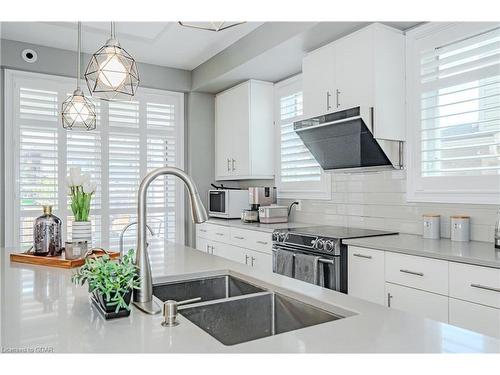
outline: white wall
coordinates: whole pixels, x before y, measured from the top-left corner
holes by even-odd
[[[422,234],[422,213],[436,213],[441,215],[441,236],[449,239],[450,235],[449,215],[464,214],[471,216],[472,231],[471,236],[473,240],[493,242],[494,228],[498,206],[494,205],[469,205],[418,203],[410,203],[406,201],[406,171],[384,171],[375,173],[334,174],[332,180],[332,199],[327,201],[321,200],[302,200],[302,212],[293,211],[291,219],[295,221],[327,225],[336,225],[395,231],[403,233]],[[289,204],[293,200],[279,200],[283,204]]]

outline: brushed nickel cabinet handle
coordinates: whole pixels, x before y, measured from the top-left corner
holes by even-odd
[[[486,286],[484,285],[472,283],[470,286],[475,288],[482,289],[495,292],[499,292],[500,294],[500,288]]]
[[[245,255],[245,264],[249,265],[248,264],[249,255],[248,257],[248,255]]]
[[[267,245],[269,243],[265,241],[261,241],[259,240],[257,241],[256,242],[263,245]]]
[[[390,309],[391,305],[391,300],[393,296],[389,293],[387,293],[387,307],[389,307]]]
[[[229,173],[230,169],[230,164],[231,162],[229,158],[227,158],[227,170]]]
[[[404,269],[400,269],[400,272],[414,275],[419,276],[423,276],[425,275],[421,272],[417,272]]]
[[[255,257],[251,257],[251,265],[253,268],[254,265],[254,261],[257,259]]]
[[[220,236],[224,236],[224,234],[219,232],[217,232],[216,235]]]
[[[326,98],[327,110],[330,110],[331,108],[330,103],[330,99],[331,95],[329,91],[327,91],[326,94]]]
[[[367,259],[372,259],[372,256],[362,254],[358,253],[353,253],[353,256]]]
[[[336,90],[336,104],[337,108],[340,107],[339,98],[339,96],[341,92],[337,89]]]
[[[240,240],[244,240],[246,238],[239,236],[235,236],[233,237]]]
[[[207,230],[203,229],[199,229],[200,232],[207,232]]]
[[[235,159],[232,159],[232,171],[235,171],[235,161],[236,163]]]

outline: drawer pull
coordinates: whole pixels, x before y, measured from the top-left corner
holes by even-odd
[[[479,284],[475,284],[473,283],[469,285],[472,287],[482,289],[490,291],[499,292],[500,294],[500,288],[498,288],[486,286]]]
[[[263,245],[267,245],[269,243],[265,241],[255,241],[258,243]]]
[[[425,275],[421,272],[416,272],[408,270],[402,269],[400,269],[400,272],[414,275],[419,276],[423,276]]]
[[[233,237],[240,240],[244,240],[246,238],[239,236],[235,236]]]
[[[199,229],[200,232],[207,232],[207,230],[203,229]]]
[[[361,254],[357,253],[353,253],[353,256],[367,259],[372,259],[372,256]]]
[[[224,234],[222,233],[217,232],[216,235],[220,236],[224,236]]]

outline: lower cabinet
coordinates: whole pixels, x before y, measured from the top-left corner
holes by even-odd
[[[460,300],[453,298],[449,298],[449,323],[467,329],[498,338],[500,338],[500,309],[498,309],[470,302]]]
[[[386,297],[386,306],[415,314],[424,317],[447,323],[448,321],[448,297],[395,284],[389,283],[385,283]]]
[[[384,251],[370,249],[352,246],[349,246],[348,255],[348,293],[349,295],[383,305],[385,304],[385,290],[384,267]]]

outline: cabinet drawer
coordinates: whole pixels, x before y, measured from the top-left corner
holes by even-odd
[[[272,254],[272,235],[271,233],[255,231],[237,228],[231,228],[230,232],[231,234],[231,243],[236,246],[239,246],[269,254]]]
[[[348,294],[360,298],[376,303],[385,304],[385,287],[384,264],[384,251],[370,249],[353,246],[348,246]]]
[[[211,224],[206,224],[208,239],[215,241],[227,243],[230,243],[230,228],[226,226]]]
[[[414,256],[385,252],[385,277],[386,281],[411,287],[441,294],[448,295],[448,262],[444,261]]]
[[[500,310],[493,308],[477,304],[456,299],[450,297],[449,302],[449,323],[451,324],[487,335],[500,338]]]
[[[423,317],[432,319],[443,322],[448,322],[448,297],[443,296],[436,294],[394,284],[386,283],[387,306],[393,308]]]
[[[202,238],[208,239],[208,224],[204,223],[200,223],[202,224],[196,224],[196,236]]]
[[[463,264],[454,262],[449,262],[450,276],[450,297],[453,297],[481,304],[497,308],[500,308],[500,270],[492,268],[477,266]]]

